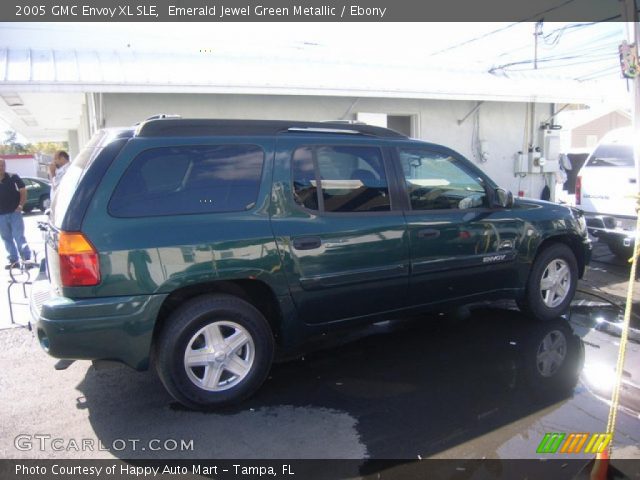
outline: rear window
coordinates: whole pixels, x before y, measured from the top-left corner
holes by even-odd
[[[71,162],[57,189],[53,193],[51,207],[51,221],[56,227],[61,228],[64,217],[74,196],[77,187],[83,177],[93,162],[106,146],[119,136],[127,133],[128,129],[104,129],[96,132],[85,146]]]
[[[116,217],[137,217],[243,211],[253,207],[257,199],[264,161],[264,152],[261,147],[253,145],[220,145],[216,146],[185,146],[156,148],[144,151],[134,159],[116,187],[109,204],[109,213]]]
[[[629,145],[620,145],[602,144],[596,148],[587,163],[587,167],[634,167],[633,148]]]

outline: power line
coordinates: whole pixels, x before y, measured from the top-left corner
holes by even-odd
[[[441,54],[485,38],[513,27],[519,24],[538,18],[542,15],[546,14],[563,7],[577,0],[566,0],[562,3],[557,5],[519,21],[510,24],[506,26],[476,37],[437,51],[428,55],[427,58]]]
[[[540,70],[548,70],[583,65],[599,64],[611,61],[611,57],[607,56],[602,58],[594,59],[586,61],[581,61],[568,63],[564,63],[559,65],[545,65],[537,69]],[[527,68],[522,68],[518,69],[511,69],[507,72],[527,72],[531,70]]]
[[[619,37],[619,32],[613,31],[612,32],[608,32],[603,35],[598,36],[594,38],[589,41],[581,43],[581,45],[585,50],[589,50],[588,46],[606,39],[613,37]],[[528,44],[509,50],[498,55],[497,57],[503,57],[515,52],[522,50],[530,49],[530,44]],[[595,22],[592,24],[602,24],[606,19],[601,22]],[[552,45],[543,44],[543,49]],[[568,33],[574,33],[581,30],[574,30]],[[552,31],[550,34],[554,33]]]
[[[561,57],[549,57],[537,60],[538,63],[543,63],[556,61],[563,60],[571,60],[580,58],[584,59],[586,57],[593,59],[600,58],[609,58],[611,54],[599,54],[591,56],[585,55],[573,55]],[[493,74],[498,70],[503,70],[508,67],[520,65],[525,65],[534,63],[534,60],[524,60],[522,61],[512,62],[489,69],[489,73]],[[580,63],[589,63],[594,60],[586,61]]]
[[[427,58],[435,56],[446,52],[460,47],[474,42],[485,38],[497,33],[504,31],[522,22],[516,22],[508,25],[499,29],[489,32],[485,34],[463,42],[454,45],[440,50],[435,52],[428,55]]]
[[[601,77],[620,69],[620,65],[613,65],[604,69],[600,69],[584,75],[574,78],[574,80],[579,81],[590,80]]]

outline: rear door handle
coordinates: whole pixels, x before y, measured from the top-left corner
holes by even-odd
[[[322,243],[321,237],[310,236],[308,237],[300,237],[293,239],[292,243],[295,250],[309,250],[319,248]]]
[[[427,239],[431,239],[438,238],[440,235],[440,231],[435,229],[423,229],[418,231],[418,238]]]

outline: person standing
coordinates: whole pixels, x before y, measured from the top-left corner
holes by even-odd
[[[59,185],[62,178],[66,172],[70,164],[68,152],[61,150],[55,153],[53,160],[49,166],[49,177],[52,184],[53,190],[55,192]]]
[[[21,258],[26,262],[31,261],[31,252],[24,235],[24,222],[22,216],[23,207],[27,199],[26,187],[23,181],[17,174],[13,174],[6,172],[6,163],[4,159],[0,159],[0,235],[3,240],[9,263],[5,268],[8,269]]]

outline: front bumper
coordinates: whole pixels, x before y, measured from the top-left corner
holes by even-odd
[[[50,291],[48,281],[35,282],[30,305],[32,317],[41,346],[53,357],[67,359],[106,360],[119,361],[141,371],[148,368],[154,326],[161,306],[167,295],[152,295],[82,299],[71,299],[54,295]]]
[[[618,217],[610,215],[601,215],[585,214],[587,222],[587,227],[590,234],[606,242],[615,242],[622,246],[631,248],[636,237],[636,219],[632,217]]]

